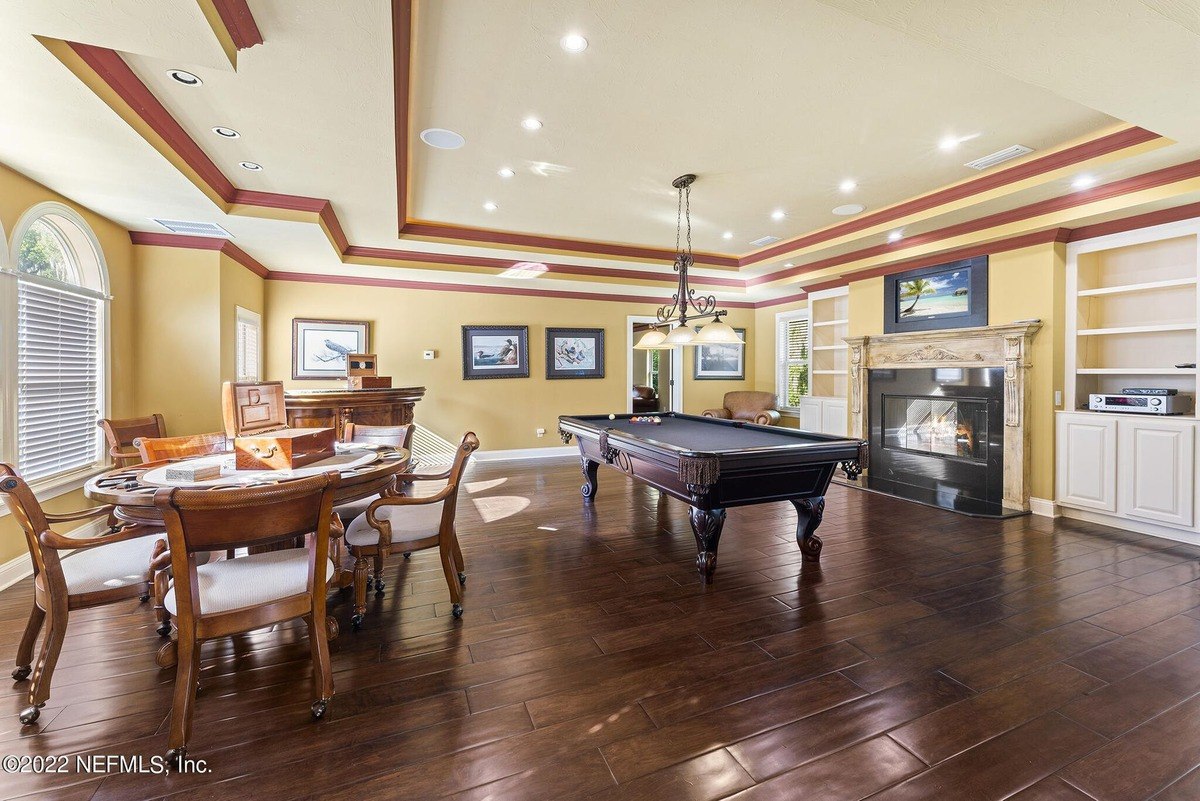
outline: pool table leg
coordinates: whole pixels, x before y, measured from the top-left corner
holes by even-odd
[[[597,478],[599,463],[588,459],[585,457],[581,459],[581,467],[586,482],[581,487],[581,493],[585,503],[592,503],[596,495],[598,488],[598,482]]]
[[[690,507],[690,520],[696,541],[698,553],[696,562],[698,571],[705,583],[711,583],[715,572],[718,544],[726,517],[726,511],[722,509],[707,510]]]
[[[792,500],[798,514],[796,540],[802,552],[804,561],[818,562],[823,545],[822,540],[814,534],[822,521],[825,504],[823,495],[812,499]]]

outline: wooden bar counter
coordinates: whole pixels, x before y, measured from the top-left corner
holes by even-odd
[[[287,422],[290,427],[334,427],[340,440],[347,422],[366,425],[404,425],[414,420],[414,404],[423,398],[426,387],[401,387],[381,389],[352,389],[340,388],[304,390],[288,390],[284,393]]]

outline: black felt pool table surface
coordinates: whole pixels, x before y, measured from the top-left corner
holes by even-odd
[[[660,425],[631,422],[626,415],[611,420],[604,416],[581,416],[573,419],[596,426],[600,430],[611,429],[637,437],[691,451],[710,452],[793,445],[814,447],[846,445],[846,440],[809,435],[792,429],[767,430],[752,425],[738,426],[713,418],[699,418],[687,416],[659,415],[662,421]]]

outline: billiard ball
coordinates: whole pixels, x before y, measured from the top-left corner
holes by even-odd
[[[615,420],[615,414],[611,414],[611,412],[608,416],[609,419],[611,420]]]

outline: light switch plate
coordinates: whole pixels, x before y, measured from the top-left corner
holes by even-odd
[[[435,359],[436,355],[436,350],[425,350],[423,353],[423,359],[428,360]]]

